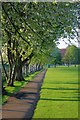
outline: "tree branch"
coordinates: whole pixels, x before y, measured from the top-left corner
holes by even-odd
[[[19,35],[22,39],[23,40],[26,42],[27,42],[28,45],[30,45],[30,43],[24,39],[24,37],[20,34],[18,30],[17,31],[18,25],[16,29],[16,27],[8,15],[6,11],[3,6],[2,4],[2,7],[4,11],[10,22],[13,26],[15,30]]]
[[[27,26],[31,29],[31,31],[37,35],[41,40],[42,38],[38,33],[33,30],[31,26],[27,23],[25,19],[23,19],[23,20]],[[18,12],[12,3],[10,3],[13,8],[14,8],[15,12],[17,12],[21,18],[19,19],[23,18],[22,17],[20,13],[20,11]],[[19,9],[18,8],[18,10],[19,10]]]
[[[33,51],[32,51],[30,55],[25,59],[22,61],[22,65],[23,65],[32,58],[34,54]]]

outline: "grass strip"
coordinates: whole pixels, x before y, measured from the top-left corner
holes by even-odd
[[[29,75],[28,77],[24,77],[25,81],[15,81],[14,83],[14,87],[11,86],[7,86],[5,88],[5,89],[7,93],[7,95],[3,95],[2,98],[2,104],[6,103],[9,97],[13,94],[19,92],[21,88],[25,86],[29,81],[34,79],[35,76],[41,72],[42,71],[38,71],[34,73]],[[6,85],[6,82],[5,84]]]

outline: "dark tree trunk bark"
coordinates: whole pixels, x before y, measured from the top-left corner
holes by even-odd
[[[36,62],[35,71],[37,71],[37,66],[38,64]]]
[[[76,68],[76,64],[75,62],[75,66]]]
[[[40,69],[40,64],[38,64],[38,72]]]
[[[12,79],[10,79],[8,83],[8,86],[14,86],[14,83]]]
[[[54,65],[55,69],[56,67],[56,62]]]
[[[22,73],[22,65],[21,64],[17,66],[16,71],[16,80],[19,81],[23,81],[24,79]]]
[[[24,81],[24,78],[22,72],[22,68],[26,63],[30,61],[33,56],[33,52],[24,60],[23,61],[21,60],[22,56],[20,56],[20,52],[19,54],[18,49],[16,49],[17,56],[17,60],[16,71],[16,80],[19,81]],[[29,64],[28,63],[28,65],[29,65]]]
[[[15,75],[16,71],[16,67],[14,67],[12,73],[10,80],[8,82],[8,86],[14,86]]]
[[[7,45],[7,50],[8,56],[9,68],[9,77],[8,86],[14,86],[13,83],[14,85],[14,80],[12,78],[13,66],[13,55],[11,51],[12,47],[11,46],[11,39],[9,38]],[[9,37],[12,37],[10,35],[9,33]]]
[[[2,95],[7,95],[7,93],[5,89],[5,86],[4,88],[2,84]]]
[[[29,71],[29,64],[26,64],[26,76],[29,76],[28,69]]]
[[[69,68],[69,64],[68,62],[68,66]]]

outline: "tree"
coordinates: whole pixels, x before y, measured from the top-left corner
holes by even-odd
[[[69,66],[69,64],[75,64],[75,67],[78,62],[78,48],[76,46],[72,45],[70,46],[68,46],[65,53],[64,58],[63,56],[63,61],[68,64],[68,68]]]
[[[76,19],[75,13],[75,9],[76,3],[36,3],[32,2],[28,3],[13,3],[7,2],[9,3],[2,3],[2,27],[3,41],[6,45],[7,51],[7,56],[9,67],[9,75],[7,72],[6,77],[9,85],[13,85],[15,78],[18,80],[24,80],[23,76],[22,75],[22,66],[23,68],[24,64],[27,64],[27,68],[28,67],[33,56],[38,56],[38,52],[37,54],[36,51],[39,51],[40,55],[38,58],[40,58],[40,62],[42,61],[46,61],[47,59],[43,56],[48,56],[52,49],[52,47],[54,47],[59,38],[63,36],[63,38],[65,33],[67,33],[69,36],[72,32],[72,31],[74,24],[73,18]],[[76,23],[75,26],[76,28]],[[39,64],[39,61],[37,61],[38,62]],[[66,17],[65,15],[66,13]]]
[[[78,64],[80,64],[80,48],[78,48]]]
[[[49,61],[52,61],[49,63],[54,64],[55,68],[57,64],[61,64],[61,55],[60,51],[56,46],[52,51],[50,55],[51,57]]]

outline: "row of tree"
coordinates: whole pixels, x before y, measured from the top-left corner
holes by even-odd
[[[69,45],[67,48],[64,49],[65,50],[63,55],[61,54],[61,50],[59,48],[55,47],[53,50],[50,55],[51,55],[51,58],[49,57],[49,63],[48,62],[49,66],[52,66],[53,64],[56,67],[56,65],[68,65],[69,68],[69,65],[71,65],[74,64],[76,66],[77,64],[80,64],[80,48],[76,47],[75,45]],[[62,50],[63,50],[63,49]]]
[[[74,33],[77,35],[75,31],[75,30],[77,27],[77,22],[75,22],[77,19],[76,14],[76,10],[79,9],[78,3],[64,3],[59,2],[57,3],[53,2],[47,3],[42,2],[38,3],[34,2],[26,3],[22,2],[24,3],[3,2],[5,3],[2,3],[2,14],[1,18],[2,26],[2,49],[0,52],[1,56],[1,60],[3,68],[5,75],[5,77],[7,84],[12,86],[14,85],[14,81],[17,80],[21,81],[24,80],[23,74],[22,73],[22,69],[25,64],[26,66],[26,70],[28,70],[29,66],[30,65],[34,65],[35,63],[36,68],[35,72],[38,69],[43,68],[43,65],[51,61],[53,55],[56,58],[55,54],[51,55],[53,50],[53,48],[56,53],[56,47],[55,49],[56,43],[57,43],[59,38],[67,36],[73,36],[74,38]],[[8,64],[9,67],[8,72],[5,68],[5,63]],[[57,62],[55,58],[54,60],[56,62]]]

